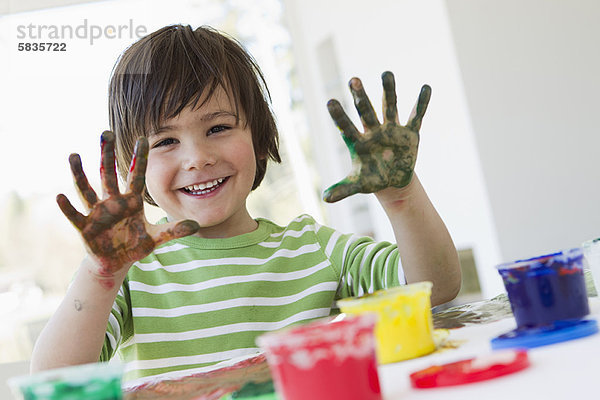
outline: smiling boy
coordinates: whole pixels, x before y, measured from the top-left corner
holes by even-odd
[[[71,169],[88,214],[79,213],[64,195],[57,196],[59,207],[80,232],[89,255],[82,263],[61,305],[40,336],[32,358],[32,371],[110,359],[117,351],[127,364],[126,380],[132,385],[151,380],[202,372],[228,360],[257,353],[256,337],[264,332],[335,313],[335,300],[409,282],[433,281],[432,304],[439,304],[455,297],[461,282],[456,250],[443,223],[414,173],[421,121],[429,102],[430,89],[425,85],[406,127],[398,123],[393,74],[384,72],[384,121],[380,124],[359,79],[352,78],[350,88],[366,132],[360,134],[336,100],[328,103],[330,114],[342,132],[354,162],[351,175],[325,192],[326,201],[337,201],[355,193],[375,193],[393,225],[397,245],[342,233],[321,225],[310,216],[303,214],[284,227],[249,214],[245,199],[263,180],[268,160],[280,161],[276,126],[269,105],[265,82],[256,63],[236,41],[212,29],[176,25],[166,27],[140,40],[123,53],[113,73],[109,93],[111,130],[102,134],[102,180],[104,193],[101,201],[86,180],[78,155],[70,156]],[[148,223],[143,213],[142,199],[163,209],[168,216],[156,225]],[[126,181],[126,192],[119,192],[115,170],[115,145],[118,171]]]
[[[147,189],[150,196],[173,220],[193,219],[201,226],[196,235],[207,238],[223,238],[236,236],[255,230],[259,225],[250,215],[246,207],[246,199],[252,189],[256,174],[256,164],[251,131],[242,112],[238,116],[225,91],[219,86],[208,99],[201,99],[202,106],[198,109],[185,108],[175,117],[168,120],[156,130],[151,131],[148,136],[150,150],[146,175]]]

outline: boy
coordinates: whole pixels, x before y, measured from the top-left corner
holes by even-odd
[[[62,194],[56,198],[62,211],[81,233],[89,255],[80,267],[64,300],[37,341],[32,360],[32,371],[111,359],[117,350],[127,363],[125,379],[131,386],[152,379],[181,376],[201,372],[229,359],[256,353],[255,339],[260,333],[331,314],[335,300],[409,282],[428,280],[433,282],[432,304],[450,301],[460,288],[460,273],[457,255],[449,234],[414,174],[420,124],[429,100],[430,89],[425,85],[406,128],[397,122],[396,99],[393,74],[384,72],[384,123],[380,125],[359,79],[352,78],[350,87],[366,133],[360,134],[335,99],[327,105],[351,152],[354,170],[346,179],[326,191],[324,200],[334,202],[357,192],[376,193],[393,226],[398,245],[378,243],[369,238],[342,234],[318,224],[311,216],[302,215],[283,228],[263,219],[253,219],[246,208],[246,197],[263,179],[268,159],[279,161],[276,124],[268,105],[268,91],[258,66],[237,42],[211,29],[176,25],[166,27],[138,41],[123,53],[113,72],[109,93],[111,131],[102,134],[102,166],[103,200],[99,200],[84,175],[78,154],[70,157],[71,168],[88,215],[80,214]],[[141,198],[164,209],[168,217],[155,226],[146,221]],[[115,144],[119,173],[128,181],[125,194],[119,192],[115,170]]]

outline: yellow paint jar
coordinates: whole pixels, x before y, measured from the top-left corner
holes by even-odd
[[[337,302],[341,311],[348,314],[376,313],[379,317],[374,330],[377,343],[376,351],[379,364],[384,364],[396,362],[421,356],[430,353],[435,350],[430,298],[432,283],[425,281],[378,291],[359,297],[343,299]]]

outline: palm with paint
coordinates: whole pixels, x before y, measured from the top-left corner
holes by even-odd
[[[327,105],[330,115],[342,133],[343,138],[350,152],[352,163],[352,170],[348,176],[325,191],[323,197],[326,202],[335,202],[357,193],[374,193],[389,187],[403,188],[410,183],[413,175],[419,145],[419,131],[431,94],[431,88],[427,85],[423,86],[416,104],[405,126],[399,125],[396,101],[395,82],[393,74],[388,71],[382,74],[384,92],[383,99],[383,109],[384,123],[380,124],[372,105],[364,90],[361,81],[357,78],[352,78],[348,83],[364,128],[364,133],[359,132],[337,100],[330,100]]]
[[[108,130],[101,136],[101,177],[104,196],[104,200],[99,200],[97,195],[90,185],[83,171],[80,156],[74,153],[68,158],[77,189],[84,205],[89,212],[87,217],[76,210],[66,196],[60,193],[57,197],[58,205],[64,214],[79,231],[84,241],[87,251],[101,269],[97,271],[99,275],[109,277],[118,272],[125,272],[133,262],[143,258],[152,252],[156,246],[173,239],[190,235],[198,231],[199,225],[195,221],[187,220],[159,225],[150,224],[146,219],[144,213],[142,195],[145,184],[145,176],[149,147],[146,139],[142,138],[137,141],[127,181],[125,194],[119,191],[115,166],[115,135]]]

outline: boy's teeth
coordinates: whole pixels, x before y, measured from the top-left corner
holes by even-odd
[[[185,187],[186,190],[191,191],[196,191],[200,190],[209,189],[218,184],[222,183],[224,179],[223,178],[219,178],[209,182],[208,182],[192,185]]]

